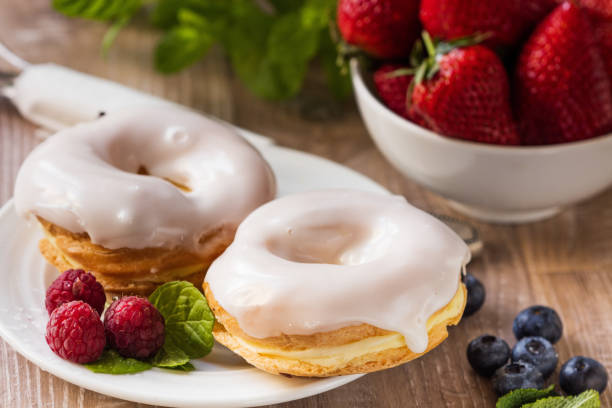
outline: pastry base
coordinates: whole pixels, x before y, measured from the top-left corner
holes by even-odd
[[[75,234],[43,219],[38,219],[45,233],[45,237],[39,241],[39,250],[46,260],[61,272],[68,269],[83,269],[92,273],[103,286],[108,298],[131,294],[147,296],[163,283],[175,280],[186,280],[191,282],[197,287],[201,287],[207,268],[225,249],[233,239],[235,228],[220,228],[209,233],[202,237],[201,241],[204,245],[202,253],[195,254],[184,249],[151,248],[137,249],[123,248],[111,250],[92,243],[86,233]]]
[[[344,327],[333,331],[316,333],[312,335],[284,335],[262,339],[250,337],[240,328],[235,318],[225,311],[216,301],[206,281],[204,291],[209,304],[217,320],[213,329],[213,334],[216,340],[244,358],[248,362],[256,367],[273,374],[312,377],[324,377],[340,375],[372,372],[396,366],[417,358],[427,353],[444,341],[448,335],[447,326],[458,324],[461,319],[467,298],[466,287],[461,282],[454,297],[446,306],[435,313],[428,319],[427,326],[429,340],[427,350],[422,353],[414,353],[407,347],[401,334],[381,329],[368,324]]]

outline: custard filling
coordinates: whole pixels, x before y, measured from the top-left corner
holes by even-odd
[[[320,347],[303,350],[291,351],[265,347],[235,336],[234,339],[247,349],[266,357],[277,359],[295,360],[327,367],[343,365],[360,356],[395,348],[406,347],[405,339],[400,333],[394,332],[387,335],[371,337],[344,345],[328,347]],[[460,288],[448,305],[435,313],[428,319],[426,327],[428,332],[434,327],[453,320],[462,313],[462,308],[464,303],[465,291]]]

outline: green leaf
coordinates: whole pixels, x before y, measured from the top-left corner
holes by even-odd
[[[56,10],[68,16],[85,18],[104,21],[112,21],[113,23],[104,36],[102,43],[102,55],[106,54],[119,33],[124,26],[128,24],[132,17],[142,6],[142,0],[53,0],[53,5]]]
[[[202,357],[210,352],[214,343],[212,332],[214,317],[203,294],[189,282],[183,281],[173,281],[165,284],[157,288],[149,298],[150,302],[159,310],[165,320],[165,342],[159,353],[154,357],[153,362],[156,366],[169,367],[183,365],[190,359]]]
[[[427,69],[427,65],[426,64],[422,64],[416,69],[413,81],[416,85],[421,84],[426,74]]]
[[[523,405],[522,408],[600,408],[601,405],[598,392],[594,390],[588,390],[576,396],[560,397],[552,397],[540,399],[535,402]]]
[[[117,351],[111,350],[105,350],[100,359],[92,363],[85,364],[85,367],[96,373],[115,374],[130,374],[145,371],[153,367],[149,362],[147,362],[131,358],[126,358],[120,355]]]
[[[426,78],[429,80],[431,80],[439,71],[440,67],[438,62],[436,61],[438,60],[433,60],[427,72],[427,74]]]
[[[282,92],[277,84],[276,75],[271,72],[265,64],[269,64],[267,54],[267,40],[274,21],[272,17],[266,15],[256,8],[244,4],[239,8],[233,11],[230,23],[233,28],[222,33],[219,38],[230,58],[235,72],[244,82],[247,87],[257,95],[269,98],[278,97]]]
[[[328,0],[307,0],[299,12],[303,27],[307,29],[321,29],[323,28],[327,30],[330,23],[335,18],[336,1]]]
[[[303,4],[303,0],[268,0],[278,14],[294,11],[297,9]]]
[[[279,85],[283,88],[287,95],[294,95],[300,89],[310,59],[314,56],[318,47],[318,28],[312,26],[308,27],[303,25],[305,23],[310,25],[311,21],[303,21],[301,13],[292,13],[279,18],[274,24],[269,34],[267,58],[262,67],[268,69],[270,73],[275,75]]]
[[[436,44],[427,31],[423,31],[422,34],[422,40],[426,51],[428,56],[433,57],[436,55]]]
[[[196,370],[195,369],[195,367],[190,362],[184,363],[186,364],[170,367],[162,367],[162,368],[171,370],[188,372]]]
[[[102,54],[105,56],[108,52],[122,28],[128,24],[131,18],[131,15],[125,15],[116,20],[107,31],[104,36],[102,42]]]
[[[188,355],[177,346],[172,338],[167,337],[162,348],[151,360],[152,364],[157,367],[169,368],[174,367],[181,366],[188,363],[190,359]]]
[[[183,11],[188,10],[210,20],[222,20],[228,17],[231,13],[232,4],[234,0],[221,1],[211,0],[156,0],[157,5],[153,8],[149,17],[152,24],[158,28],[167,29],[174,27],[180,23],[180,19],[179,14]]]
[[[339,99],[344,99],[351,95],[352,91],[352,86],[348,72],[339,60],[336,46],[332,41],[328,31],[326,30],[322,30],[320,36],[320,56],[322,65],[325,72],[328,86],[333,95]]]
[[[525,404],[536,401],[541,398],[549,397],[555,394],[554,385],[550,385],[548,388],[540,390],[538,389],[519,389],[512,391],[505,395],[499,398],[496,404],[496,408],[521,408]]]
[[[169,31],[160,41],[157,46],[155,51],[154,58],[155,67],[161,72],[166,73],[174,73],[194,63],[204,56],[214,41],[208,34],[190,26],[179,26]]]
[[[67,15],[115,22],[104,37],[103,50],[107,51],[123,26],[128,24],[134,14],[144,6],[151,5],[150,22],[165,31],[155,50],[154,61],[156,67],[160,72],[169,73],[179,71],[203,57],[212,45],[217,43],[225,50],[237,75],[254,94],[267,99],[285,99],[296,95],[303,85],[304,78],[312,60],[320,54],[331,91],[340,96],[350,93],[349,78],[339,74],[334,61],[335,49],[331,52],[327,48],[329,40],[328,25],[335,17],[336,0],[266,0],[262,2],[249,0],[52,0],[55,8]]]
[[[419,66],[424,58],[425,57],[423,45],[423,41],[417,40],[414,44],[409,57],[411,67],[415,68]]]
[[[257,8],[250,9],[246,7],[234,17],[238,20],[227,32],[222,41],[231,58],[233,66],[237,74],[254,93],[267,99],[283,99],[295,95],[301,87],[309,62],[318,51],[320,31],[326,28],[333,8],[329,0],[307,0],[299,10],[289,12],[274,18],[265,14]]]
[[[68,16],[85,18],[99,20],[113,20],[126,15],[133,15],[137,10],[141,8],[142,4],[141,0],[53,0],[53,7],[58,11]]]
[[[203,57],[214,42],[214,37],[215,33],[221,30],[220,21],[212,22],[204,16],[189,9],[179,9],[177,15],[179,25],[168,31],[158,44],[155,53],[155,65],[158,70],[164,73],[171,73],[176,72],[190,65]]]
[[[178,24],[178,13],[180,9],[188,7],[188,1],[184,0],[160,0],[152,10],[149,16],[151,23],[158,28],[168,29],[177,24]]]

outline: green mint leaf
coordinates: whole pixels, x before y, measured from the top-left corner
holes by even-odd
[[[158,0],[156,5],[152,10],[149,17],[152,24],[159,28],[168,29],[180,23],[180,19],[179,15],[181,11],[189,10],[210,20],[218,20],[227,18],[231,11],[232,1],[174,0]]]
[[[352,94],[352,86],[348,72],[346,67],[343,67],[339,62],[337,49],[330,36],[327,30],[322,30],[320,36],[320,51],[319,53],[322,65],[325,72],[328,87],[334,96],[339,99],[345,99]]]
[[[496,404],[496,408],[521,408],[525,404],[533,402],[539,399],[555,395],[554,385],[550,385],[548,388],[540,390],[532,388],[530,389],[519,389],[512,391],[505,395],[499,398]]]
[[[255,2],[235,1],[236,7],[225,16],[228,28],[219,33],[218,39],[231,60],[234,71],[251,91],[260,96],[275,97],[283,92],[278,92],[274,77],[265,74],[261,68],[266,58],[267,48],[267,38],[274,20],[271,16],[265,14],[252,4]]]
[[[122,28],[126,26],[129,22],[132,16],[130,15],[126,15],[121,17],[112,24],[106,32],[103,38],[102,43],[102,53],[105,57],[108,52]]]
[[[588,390],[576,396],[560,397],[551,397],[540,399],[535,402],[523,405],[522,408],[600,408],[601,405],[598,392],[594,390]]]
[[[329,36],[327,26],[335,17],[336,0],[233,0],[229,1],[207,0],[52,0],[54,7],[65,15],[114,22],[103,40],[103,53],[107,51],[122,28],[129,22],[136,12],[146,7],[153,25],[165,31],[155,50],[154,63],[158,70],[165,73],[171,73],[181,70],[204,56],[214,43],[219,43],[228,56],[237,75],[254,94],[267,99],[285,99],[296,95],[303,85],[303,80],[311,62],[316,56],[326,54],[320,50],[323,36]],[[332,91],[340,97],[349,94],[348,78],[338,74],[337,69],[332,62],[333,52],[321,57]]]
[[[128,24],[132,17],[142,6],[142,0],[53,0],[53,7],[58,11],[70,17],[78,17],[106,21],[112,21],[113,23],[104,36],[102,43],[102,54],[106,55],[112,44],[123,27]]]
[[[131,358],[126,358],[122,356],[115,350],[105,350],[100,359],[92,363],[85,364],[85,367],[96,373],[115,374],[130,374],[145,371],[152,367],[151,363]]]
[[[214,317],[203,294],[191,283],[184,281],[174,281],[165,284],[157,288],[149,298],[150,302],[159,310],[165,320],[165,342],[159,353],[154,357],[153,362],[156,366],[162,366],[167,367],[183,365],[190,359],[200,358],[209,353],[214,343],[212,332]]]
[[[187,372],[194,371],[195,369],[195,367],[190,362],[184,363],[186,364],[170,367],[162,367],[162,368],[171,370]]]
[[[235,71],[251,91],[261,97],[268,99],[283,99],[293,96],[300,90],[310,61],[318,51],[321,30],[326,30],[334,4],[328,0],[306,0],[301,8],[274,17],[264,14],[260,9],[244,7],[241,13],[234,16],[236,22],[220,39],[230,57]]]
[[[321,29],[323,28],[327,30],[330,23],[335,17],[336,5],[336,0],[306,0],[300,11],[302,23],[302,26],[309,29]]]
[[[168,368],[176,367],[184,365],[188,363],[190,359],[188,355],[177,346],[172,338],[167,337],[165,340],[164,345],[155,356],[151,360],[152,364],[157,367]]]
[[[287,12],[294,11],[300,7],[303,3],[303,0],[267,0],[272,5],[274,9],[278,14],[282,14]]]
[[[318,46],[318,29],[305,26],[302,17],[302,13],[289,13],[276,20],[270,31],[267,46],[268,50],[265,61],[260,65],[262,72],[274,77],[282,97],[296,94],[299,90],[303,81],[308,66],[308,62],[316,53]]]
[[[151,11],[149,18],[151,23],[158,28],[167,29],[171,28],[173,26],[178,24],[178,13],[180,9],[188,7],[189,0],[160,0]]]
[[[166,73],[174,73],[192,64],[204,56],[214,41],[207,33],[203,32],[192,26],[178,26],[167,32],[157,45],[154,56],[155,67],[161,72]]]
[[[155,54],[155,64],[158,70],[165,73],[171,73],[176,72],[200,59],[208,50],[214,42],[214,33],[219,27],[219,22],[212,23],[205,17],[189,9],[179,9],[177,13],[177,20],[179,25],[170,30],[161,40],[158,44]]]
[[[53,7],[58,11],[68,16],[85,18],[99,20],[113,20],[126,15],[133,15],[142,5],[141,0],[53,0]]]

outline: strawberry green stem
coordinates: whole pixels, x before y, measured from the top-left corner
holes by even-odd
[[[454,49],[459,48],[475,45],[481,43],[486,40],[492,36],[492,32],[488,32],[482,33],[478,32],[472,35],[461,37],[448,41],[441,41],[437,44],[436,49],[437,55],[442,55],[446,54]]]
[[[393,71],[387,73],[384,77],[389,79],[394,78],[401,76],[413,75],[415,74],[415,70],[411,68],[400,68]]]
[[[431,37],[427,31],[423,31],[422,34],[423,44],[424,42],[425,48],[430,58],[435,57],[436,53],[436,45]]]
[[[416,42],[411,52],[410,61],[412,69],[402,69],[402,73],[394,74],[398,71],[394,71],[393,76],[415,74],[408,88],[406,101],[407,105],[407,109],[410,109],[414,87],[422,83],[425,79],[430,80],[439,72],[440,68],[438,61],[440,57],[448,53],[457,48],[468,47],[482,42],[491,37],[492,33],[476,33],[472,35],[448,41],[438,41],[432,38],[428,32],[424,30],[421,35],[422,40]]]

